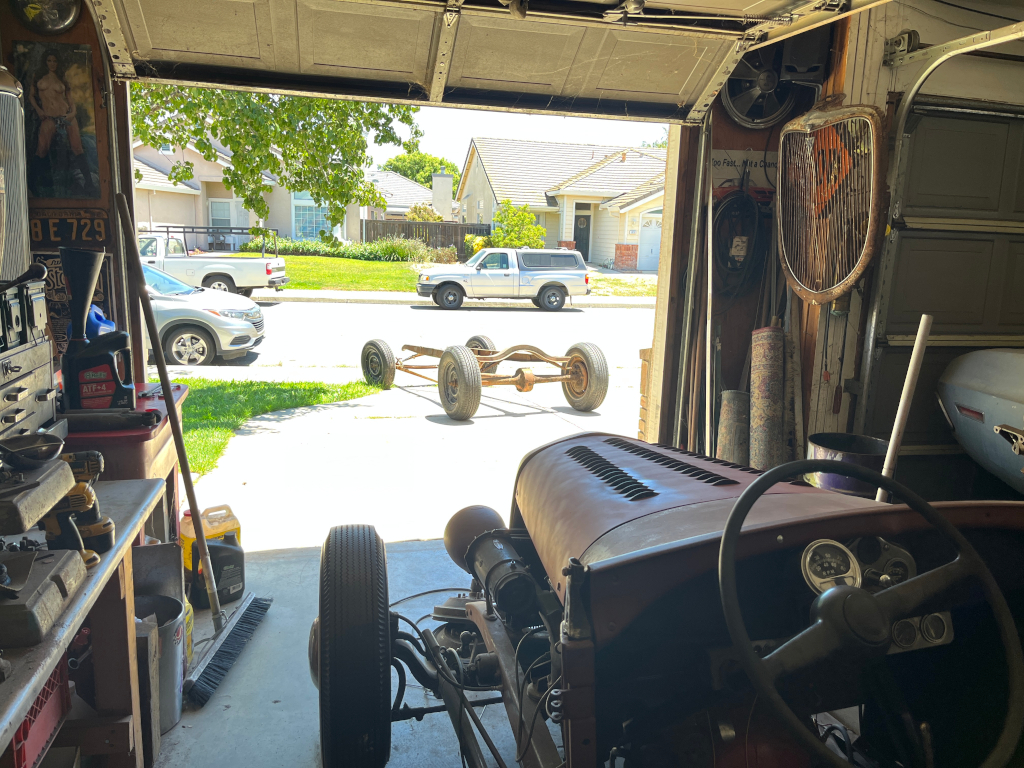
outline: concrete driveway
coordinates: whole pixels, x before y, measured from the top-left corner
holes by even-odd
[[[465,342],[472,334],[486,333],[500,347],[526,342],[558,355],[578,341],[593,341],[603,349],[611,367],[611,387],[606,401],[595,413],[578,413],[568,406],[558,385],[543,385],[524,395],[509,387],[486,390],[478,414],[470,421],[454,422],[444,414],[434,384],[399,372],[394,389],[354,401],[272,413],[248,422],[233,438],[217,468],[196,485],[201,507],[229,503],[241,520],[246,551],[319,546],[331,526],[351,522],[372,522],[386,541],[439,538],[450,515],[467,504],[484,503],[508,516],[517,467],[522,456],[539,445],[583,430],[636,435],[639,407],[639,349],[651,345],[654,312],[649,309],[592,309],[546,313],[533,309],[469,309],[457,312],[406,306],[285,303],[265,306],[267,338],[255,360],[192,371],[208,377],[348,381],[360,378],[359,353],[368,338],[383,338],[398,353],[403,342],[442,347]]]

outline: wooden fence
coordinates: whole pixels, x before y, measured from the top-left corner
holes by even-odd
[[[465,258],[467,254],[464,249],[465,236],[469,234],[487,236],[491,230],[489,224],[465,224],[449,222],[422,222],[395,220],[368,220],[361,220],[363,242],[370,242],[389,237],[398,237],[408,239],[418,239],[426,242],[428,246],[437,248],[448,247],[455,247],[460,258]]]

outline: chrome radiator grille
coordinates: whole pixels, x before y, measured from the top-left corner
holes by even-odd
[[[5,214],[2,262],[0,262],[0,280],[10,280],[24,272],[30,260],[29,228],[25,163],[24,114],[17,93],[0,80],[0,167],[4,171],[5,201]]]
[[[873,253],[880,214],[879,126],[875,115],[869,110],[847,108],[821,113],[809,113],[787,125],[780,138],[778,223],[780,253],[788,280],[800,297],[818,304],[829,301],[848,291],[859,278]]]

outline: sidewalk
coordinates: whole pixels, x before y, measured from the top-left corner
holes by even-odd
[[[271,289],[257,289],[252,296],[252,300],[260,302],[299,302],[412,305],[432,306],[430,298],[422,298],[411,292],[353,291],[286,289],[278,292]],[[568,298],[565,306],[579,308],[654,308],[655,297],[584,296]],[[528,300],[476,299],[466,299],[463,308],[469,308],[481,306],[493,307],[525,308],[531,306]]]

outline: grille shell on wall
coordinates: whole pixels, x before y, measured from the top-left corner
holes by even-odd
[[[809,112],[787,124],[781,133],[778,169],[779,202],[777,206],[780,257],[787,280],[796,294],[812,304],[826,303],[852,290],[877,250],[884,203],[884,176],[882,138],[882,112],[871,106],[853,106]]]
[[[21,100],[21,87],[15,78],[5,69],[0,66],[0,166],[3,170],[5,194],[0,196],[5,208],[4,224],[0,229],[4,235],[2,239],[2,259],[0,263],[0,281],[10,280],[24,272],[28,267],[30,258],[29,227],[24,128],[25,120]]]

